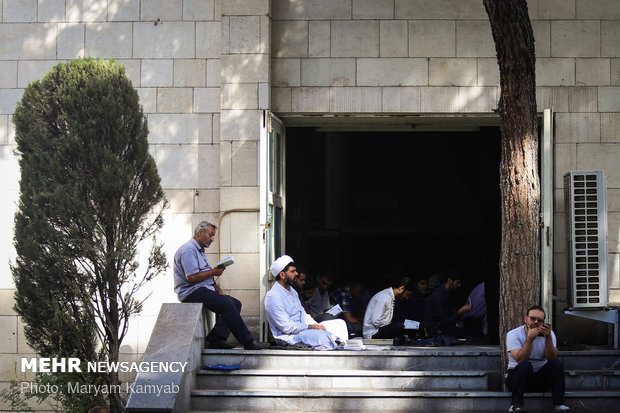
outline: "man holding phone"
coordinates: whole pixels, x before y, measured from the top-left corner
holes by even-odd
[[[564,369],[562,362],[557,358],[557,346],[556,337],[549,324],[544,323],[545,313],[542,307],[536,305],[529,308],[524,319],[525,324],[508,332],[506,342],[509,362],[506,377],[506,385],[512,392],[512,398],[509,412],[524,412],[523,403],[523,392],[544,392],[551,386],[553,403],[555,412],[569,412],[571,408],[563,404],[565,384]]]

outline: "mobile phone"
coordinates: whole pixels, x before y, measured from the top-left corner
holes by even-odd
[[[538,334],[538,337],[544,337],[544,335],[542,332]],[[549,328],[549,324],[544,323],[543,326],[547,327],[548,328]]]

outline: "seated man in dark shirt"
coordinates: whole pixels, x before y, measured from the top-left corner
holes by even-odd
[[[301,266],[297,266],[298,276],[294,285],[293,284],[293,288],[298,292],[299,296],[300,302],[306,313],[313,316],[313,315],[306,303],[306,299],[312,296],[314,288],[311,284],[307,284],[307,282],[312,280],[307,278],[307,270]],[[307,293],[308,289],[312,291],[312,293],[308,295]]]
[[[330,272],[318,275],[316,278],[316,287],[313,294],[306,302],[307,307],[309,308],[314,319],[319,322],[335,318],[335,317],[327,312],[332,306],[329,295],[334,282],[334,277]]]
[[[433,292],[427,300],[425,311],[424,325],[428,333],[432,336],[445,335],[457,338],[466,338],[472,335],[468,329],[456,326],[456,322],[460,319],[462,315],[472,310],[472,304],[466,304],[460,307],[458,311],[453,311],[450,296],[460,288],[462,284],[462,277],[458,274],[454,272],[449,272],[444,275],[443,283],[437,288]]]

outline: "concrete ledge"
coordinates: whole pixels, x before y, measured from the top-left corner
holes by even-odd
[[[321,369],[317,370],[313,369],[242,369],[229,371],[223,370],[200,370],[197,374],[200,376],[213,376],[217,375],[236,376],[261,376],[265,377],[278,376],[307,377],[311,376],[324,377],[427,377],[452,377],[456,376],[467,377],[482,377],[488,373],[484,371],[474,371],[470,370],[458,371],[409,371],[387,370],[370,370],[348,369]],[[612,371],[607,375],[620,375],[620,371]],[[591,372],[596,375],[596,370]]]
[[[204,346],[205,330],[205,317],[201,303],[163,303],[142,362],[168,363],[173,362],[187,363],[184,368],[176,372],[139,372],[132,386],[126,408],[130,412],[186,412],[190,410],[190,392],[195,380],[195,372],[201,361],[201,351]],[[154,390],[163,388],[165,391],[158,392]]]
[[[346,391],[290,391],[277,389],[272,391],[238,391],[216,390],[192,391],[195,409],[227,411],[353,411],[397,412],[426,411],[453,412],[482,412],[495,413],[507,410],[510,400],[510,392],[432,391],[377,391],[372,389],[365,391],[354,390]],[[588,392],[567,392],[565,396],[566,403],[574,408],[574,413],[586,413],[597,412],[616,413],[620,392],[616,391],[590,391]],[[537,412],[548,411],[551,403],[551,393],[526,393],[525,404],[528,410]]]
[[[333,391],[329,390],[309,392],[305,390],[286,390],[244,391],[216,390],[210,389],[208,390],[198,390],[192,391],[192,394],[198,396],[217,397],[221,396],[230,397],[239,397],[243,398],[252,397],[295,397],[308,398],[315,397],[319,398],[326,397],[361,398],[361,397],[384,398],[392,397],[405,398],[464,398],[468,397],[483,398],[498,398],[510,400],[511,392],[475,391],[453,391],[449,390],[435,391],[378,391],[373,389],[367,390],[341,390]],[[616,398],[620,397],[620,392],[616,391],[567,391],[564,398]],[[552,392],[533,392],[524,394],[525,399],[546,398],[548,402],[552,396]]]

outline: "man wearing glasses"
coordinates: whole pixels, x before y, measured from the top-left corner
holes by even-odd
[[[555,412],[570,412],[570,408],[563,404],[565,384],[563,363],[557,358],[556,337],[549,324],[545,324],[545,312],[541,306],[532,306],[528,310],[524,320],[525,324],[508,332],[506,342],[509,361],[506,377],[506,385],[512,392],[512,398],[509,412],[524,412],[523,403],[524,392],[542,392],[551,387],[553,403]]]

